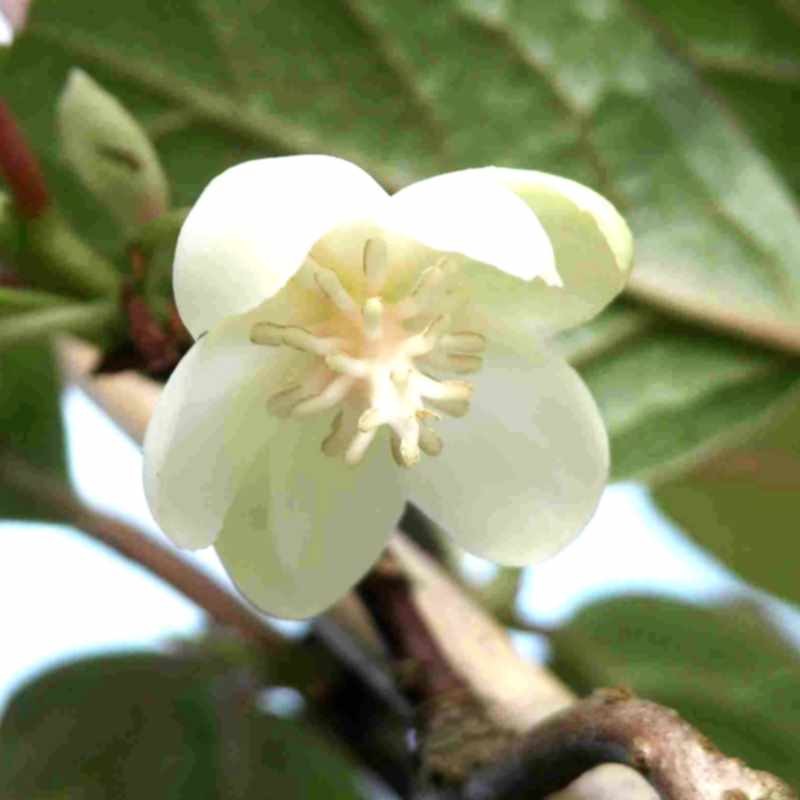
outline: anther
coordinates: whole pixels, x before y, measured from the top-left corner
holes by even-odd
[[[420,450],[416,439],[412,440],[407,437],[400,437],[394,432],[391,437],[391,453],[397,465],[405,468],[409,468],[415,465],[420,460]]]
[[[470,406],[470,399],[446,398],[428,400],[435,408],[451,417],[463,417],[468,413]]]
[[[366,281],[367,295],[377,295],[383,287],[388,273],[388,255],[385,241],[381,238],[371,238],[366,241],[363,252],[363,268]]]
[[[303,386],[298,382],[277,392],[270,396],[267,402],[268,410],[276,416],[287,416],[295,405],[305,397],[302,393]]]
[[[382,333],[383,307],[382,300],[378,297],[371,297],[365,303],[362,310],[363,327],[366,338],[373,341],[379,339]]]
[[[327,456],[335,456],[340,454],[342,449],[341,433],[342,427],[343,412],[340,410],[333,420],[328,434],[321,444],[321,451]]]
[[[354,379],[347,375],[341,375],[332,381],[317,395],[304,399],[293,407],[290,412],[292,416],[305,416],[329,409],[341,402],[350,390]]]
[[[339,310],[351,317],[355,317],[358,313],[358,306],[344,287],[335,272],[329,269],[320,267],[315,272],[314,276],[318,287]]]
[[[445,266],[447,262],[447,257],[442,257],[436,263],[422,271],[409,296],[399,302],[395,308],[400,318],[409,318],[417,315],[434,306],[442,291],[442,284],[446,274]]]
[[[449,353],[446,358],[446,366],[451,371],[460,374],[468,374],[477,372],[482,368],[483,360],[481,356],[462,353]]]
[[[275,346],[286,345],[301,351],[323,356],[335,352],[342,346],[341,340],[334,338],[317,337],[301,327],[285,326],[274,323],[258,323],[251,328],[250,339],[254,344]]]
[[[439,434],[429,427],[422,426],[419,435],[419,447],[424,453],[430,456],[437,456],[442,452],[443,446],[443,442]]]
[[[478,333],[469,331],[463,331],[447,334],[441,337],[439,344],[443,349],[451,350],[460,353],[478,354],[483,352],[486,347],[486,340],[484,336]]]

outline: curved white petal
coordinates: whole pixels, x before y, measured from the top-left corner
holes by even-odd
[[[627,224],[611,203],[588,187],[564,178],[535,171],[489,167],[466,172],[479,174],[511,190],[533,210],[544,227],[554,248],[556,266],[564,286],[549,286],[538,280],[523,285],[503,274],[472,264],[467,267],[473,279],[476,297],[483,302],[490,318],[510,341],[524,348],[532,335],[549,334],[575,326],[593,317],[623,289],[630,273],[633,256],[632,236]]]
[[[282,427],[250,466],[229,512],[215,547],[229,575],[247,598],[264,612],[283,618],[306,618],[326,609],[348,590],[374,564],[400,516],[405,500],[398,476],[398,469],[390,458],[386,441],[374,441],[361,465],[354,469],[322,454],[320,446],[328,431],[330,419],[291,421]]]
[[[208,185],[189,214],[178,239],[174,268],[174,288],[177,306],[183,321],[195,337],[210,329],[222,318],[247,311],[275,294],[299,268],[312,245],[327,231],[349,220],[374,216],[388,199],[386,192],[366,173],[354,164],[334,157],[318,155],[305,155],[263,159],[240,164],[221,174]]]
[[[504,273],[528,281],[538,277],[549,284],[560,285],[562,280],[555,268],[553,249],[542,225],[526,203],[491,175],[480,170],[467,170],[438,176],[415,183],[393,195],[381,222],[388,228],[418,241],[436,250],[460,253],[471,259],[496,267]]]
[[[267,398],[284,373],[287,355],[274,349],[253,345],[249,340],[251,321],[246,316],[227,320],[197,342],[174,371],[160,397],[146,434],[144,446],[144,487],[151,512],[167,536],[179,546],[194,549],[205,547],[215,541],[243,468],[268,441],[278,421],[267,410]]]
[[[527,565],[553,555],[581,531],[592,516],[607,480],[609,456],[606,432],[595,404],[583,381],[565,361],[550,355],[543,355],[534,363],[493,364],[479,374],[472,405],[465,418],[439,423],[445,448],[437,458],[425,458],[408,473],[411,499],[452,535],[456,542],[474,554],[508,565]]]

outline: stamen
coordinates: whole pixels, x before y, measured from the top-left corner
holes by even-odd
[[[302,391],[303,385],[299,383],[295,383],[281,390],[270,396],[267,402],[268,411],[277,416],[288,416],[294,406],[305,396]]]
[[[443,399],[428,400],[435,408],[451,417],[463,417],[468,413],[470,406],[470,399]]]
[[[358,306],[341,283],[336,273],[332,270],[320,267],[315,271],[315,280],[319,288],[326,296],[338,309],[351,318],[358,315]]]
[[[359,464],[382,426],[389,426],[391,451],[396,463],[405,468],[415,465],[423,453],[436,457],[443,449],[442,437],[428,424],[446,414],[458,417],[468,412],[473,386],[463,380],[438,380],[425,370],[461,373],[478,371],[486,345],[483,335],[472,330],[449,331],[451,304],[459,302],[461,287],[453,281],[453,272],[446,256],[420,274],[412,294],[396,303],[388,303],[381,295],[389,271],[385,240],[377,237],[367,240],[362,251],[365,295],[354,300],[335,271],[322,267],[309,255],[302,269],[304,286],[317,289],[331,303],[323,302],[319,323],[307,327],[260,321],[251,328],[250,340],[259,345],[287,346],[315,357],[298,359],[291,369],[301,379],[273,394],[267,402],[271,412],[281,416],[303,417],[332,409],[338,411],[321,446],[323,454],[340,458],[349,464]]]
[[[474,373],[480,370],[484,359],[480,356],[466,353],[440,352],[432,352],[426,355],[422,363],[429,366],[435,370],[444,370],[461,374],[467,374]]]
[[[342,454],[341,453],[343,443],[341,439],[343,412],[339,411],[335,418],[333,419],[329,433],[323,441],[321,445],[321,449],[324,454],[331,457]]]
[[[453,372],[460,374],[469,374],[477,372],[481,369],[483,362],[482,357],[475,355],[460,353],[452,353],[447,356],[447,367]]]
[[[439,344],[444,349],[460,353],[478,354],[484,352],[486,345],[486,338],[478,332],[464,331],[447,334],[441,337]]]
[[[364,432],[372,431],[387,421],[384,416],[376,407],[371,407],[362,413],[358,421],[358,427],[359,431]]]
[[[360,431],[355,435],[347,449],[344,458],[345,462],[349,465],[356,465],[362,460],[368,448],[374,439],[377,433],[377,428],[367,431]]]
[[[317,337],[305,329],[300,327],[280,325],[276,323],[265,322],[258,323],[251,328],[250,338],[253,344],[275,346],[286,345],[301,351],[323,356],[336,352],[344,344],[340,339],[325,337]]]
[[[329,383],[319,394],[303,400],[293,407],[290,413],[294,416],[305,416],[332,408],[344,399],[352,386],[354,379],[347,375],[341,375]]]
[[[449,322],[449,316],[445,315],[439,315],[431,320],[420,333],[414,335],[408,338],[402,348],[405,355],[410,358],[421,356],[431,352],[437,345],[439,337]]]
[[[447,257],[442,257],[433,265],[423,270],[409,296],[399,302],[395,307],[400,319],[406,319],[416,316],[436,306],[438,300],[444,289],[443,283],[447,273],[445,267],[448,261]]]
[[[417,424],[416,429],[407,429],[400,435],[394,432],[391,438],[391,451],[394,459],[398,466],[409,468],[413,466],[419,462],[421,455],[419,444],[419,428]]]
[[[422,397],[437,400],[470,400],[473,389],[472,384],[459,380],[452,380],[438,381],[416,371],[414,377],[415,384]]]
[[[420,430],[419,439],[419,446],[423,452],[430,456],[437,456],[442,452],[443,446],[443,442],[439,434],[429,427],[422,426]]]
[[[380,338],[382,333],[383,309],[383,303],[379,297],[371,297],[365,302],[362,312],[364,331],[365,336],[370,340],[374,341]]]
[[[371,296],[378,294],[383,287],[388,273],[388,255],[385,241],[381,238],[371,238],[366,241],[363,252],[363,269],[365,274],[367,294]]]
[[[344,353],[336,353],[326,357],[325,362],[329,369],[335,372],[355,378],[363,378],[368,376],[371,372],[369,362],[361,359],[355,358]]]

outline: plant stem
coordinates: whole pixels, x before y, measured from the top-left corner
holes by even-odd
[[[22,287],[4,286],[0,285],[0,319],[6,316],[9,311],[13,313],[58,307],[70,303],[71,298],[62,295],[34,290]]]
[[[92,338],[112,331],[119,320],[119,312],[115,304],[110,301],[100,300],[91,302],[61,304],[50,307],[38,307],[32,306],[32,310],[0,319],[0,350],[42,337],[68,332]],[[39,302],[48,296],[37,292]],[[0,292],[6,293],[14,290],[4,289]]]
[[[24,135],[5,101],[0,99],[0,171],[7,182],[14,198],[17,209],[21,217],[31,219],[39,216],[50,206],[50,196],[38,161],[28,144]]]
[[[647,779],[663,800],[743,800],[747,798],[769,798],[773,800],[797,800],[797,795],[782,781],[767,773],[753,770],[737,759],[726,757],[675,712],[658,704],[638,698],[624,690],[603,689],[540,724],[528,733],[503,761],[470,777],[466,783],[451,791],[429,793],[430,800],[512,800],[523,797],[527,800],[542,800],[594,767],[612,763],[629,765]]]
[[[260,616],[239,601],[223,587],[197,567],[151,537],[132,526],[88,506],[64,483],[16,456],[0,449],[0,482],[36,502],[40,508],[114,550],[119,554],[152,572],[206,611],[211,618],[221,625],[235,629],[246,639],[270,649],[282,646],[282,638],[265,625]]]

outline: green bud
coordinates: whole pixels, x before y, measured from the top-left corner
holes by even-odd
[[[167,181],[154,148],[142,128],[118,100],[80,69],[72,69],[58,104],[58,120],[62,147],[66,159],[90,191],[105,205],[127,234],[133,234],[139,226],[161,215],[169,206]]]

